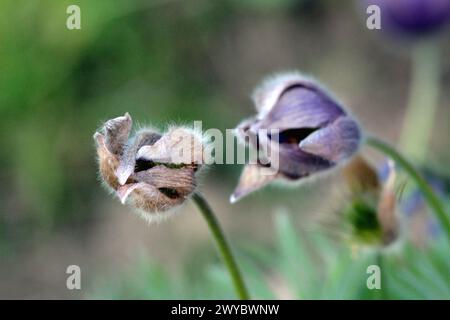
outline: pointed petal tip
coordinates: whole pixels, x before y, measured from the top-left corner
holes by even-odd
[[[103,137],[103,135],[101,133],[97,132],[95,132],[93,136],[93,139],[97,142],[99,142]]]
[[[106,121],[104,128],[107,130],[115,130],[126,127],[130,126],[131,128],[131,122],[132,120],[130,115],[127,111],[123,116],[119,116]]]
[[[232,204],[236,203],[239,199],[239,196],[238,198],[234,192],[230,197],[229,200],[231,204]]]
[[[119,195],[119,200],[123,206],[124,205],[126,204],[126,201],[127,197],[122,197],[122,199]]]
[[[119,180],[120,185],[125,185],[127,178],[128,177],[121,176],[118,178],[118,182]]]
[[[131,115],[127,112],[126,112],[123,117],[124,117],[127,122],[131,123],[132,121]]]
[[[125,185],[125,184],[132,173],[133,168],[124,168],[119,166],[116,171],[116,176],[120,185]]]
[[[118,188],[116,192],[116,194],[122,204],[125,205],[127,200],[130,195],[138,186],[138,184],[127,184],[129,185],[124,185]]]
[[[357,152],[361,140],[359,128],[354,120],[347,116],[339,117],[339,118],[331,124],[313,132],[305,138],[299,143],[299,147],[302,151],[316,155],[336,163],[349,158]]]
[[[237,186],[230,198],[230,203],[235,203],[251,193],[263,187],[278,177],[279,176],[267,168],[258,166],[259,165],[247,164],[244,168],[240,178]]]
[[[150,160],[152,160],[145,156],[149,153],[149,151],[148,149],[151,149],[150,146],[144,145],[137,151],[136,155],[136,159]]]

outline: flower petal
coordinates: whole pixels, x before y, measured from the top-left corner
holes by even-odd
[[[105,136],[105,143],[107,147],[110,152],[116,155],[121,155],[126,144],[131,130],[132,122],[131,116],[126,112],[125,115],[107,121],[104,126]]]
[[[188,167],[179,168],[175,169],[169,168],[163,165],[158,165],[148,170],[135,173],[131,176],[132,179],[152,185],[157,188],[166,188],[175,189],[180,196],[186,196],[194,191],[196,185],[195,178],[195,172],[192,167]]]
[[[243,197],[254,191],[261,188],[278,177],[277,173],[271,169],[254,164],[247,164],[244,168],[240,177],[239,183],[230,198],[230,203],[235,203]]]
[[[119,167],[117,168],[116,173],[118,180],[121,185],[125,184],[130,176],[134,172],[136,161],[136,153],[142,146],[147,145],[153,144],[162,137],[151,130],[144,130],[139,132],[131,143],[124,151],[120,161]]]
[[[116,170],[119,165],[119,161],[118,157],[110,152],[106,146],[105,141],[105,136],[97,131],[94,135],[94,139],[96,143],[99,167],[100,174],[106,184],[111,188],[116,189],[119,185],[119,183],[115,173]]]
[[[312,154],[303,151],[295,144],[281,144],[279,147],[279,171],[286,177],[290,179],[299,179],[320,171],[333,167],[335,164],[328,160]]]
[[[122,204],[125,204],[127,200],[130,195],[136,188],[142,187],[146,184],[142,183],[135,183],[131,184],[128,184],[120,186],[116,191],[116,195],[117,195]]]
[[[331,124],[323,128],[312,133],[299,143],[300,149],[304,151],[324,158],[334,162],[338,162],[348,158],[356,152],[359,146],[361,138],[361,133],[355,121],[349,117],[345,116],[339,118]]]
[[[305,87],[299,84],[288,89],[282,93],[272,110],[259,122],[259,128],[273,129],[277,129],[281,131],[289,129],[310,128],[318,128],[332,122],[337,118],[345,114],[342,108],[326,94],[318,88]]]
[[[184,164],[202,163],[203,155],[203,146],[201,140],[190,131],[183,128],[178,128],[170,131],[152,145],[146,145],[141,147],[137,152],[136,158],[151,161],[163,163]]]

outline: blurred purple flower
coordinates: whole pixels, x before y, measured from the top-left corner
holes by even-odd
[[[418,188],[415,188],[411,191],[410,191],[406,197],[402,199],[401,204],[401,212],[407,216],[410,217],[416,214],[421,211],[425,210],[426,206],[426,203],[422,193]],[[444,198],[450,194],[450,185],[446,178],[442,177],[431,171],[427,169],[421,169],[422,173],[429,184],[433,190],[439,197]],[[388,176],[389,170],[389,163],[386,159],[379,168],[378,173],[379,178],[382,182],[386,181]]]
[[[409,226],[409,233],[414,243],[420,246],[423,246],[427,238],[438,236],[442,231],[442,227],[436,219],[428,213],[426,202],[421,191],[416,187],[405,196],[402,199],[399,207],[400,213],[404,215]],[[428,169],[421,169],[422,173],[433,190],[438,196],[439,198],[444,199],[450,196],[450,182],[448,178],[439,175]],[[380,168],[378,174],[381,181],[386,181],[386,173],[388,170],[388,163],[386,160]]]
[[[380,7],[381,11],[381,21],[382,29],[386,29],[399,35],[405,35],[409,37],[425,36],[441,31],[450,20],[450,0],[362,0],[365,7],[372,5],[376,5]]]
[[[402,204],[402,212],[409,216],[413,215],[424,208],[426,203],[423,195],[420,190],[416,189],[412,192],[411,192],[407,198],[405,198]],[[426,170],[425,174],[425,178],[433,190],[439,197],[443,198],[450,193],[447,189],[445,182],[438,177],[434,174],[433,174]]]
[[[361,141],[361,132],[356,122],[332,96],[316,82],[297,73],[290,73],[277,76],[266,81],[254,92],[253,99],[258,113],[255,117],[240,124],[237,129],[237,136],[245,143],[247,137],[252,146],[258,151],[264,144],[268,153],[277,155],[269,159],[269,164],[265,165],[260,162],[267,159],[258,158],[258,164],[247,164],[241,176],[239,183],[230,200],[234,202],[253,191],[258,189],[277,178],[294,181],[334,167],[356,153]]]

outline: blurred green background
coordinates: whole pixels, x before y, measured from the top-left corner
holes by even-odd
[[[58,0],[1,0],[0,5],[0,196],[0,298],[234,298],[230,283],[217,257],[205,223],[191,204],[185,205],[176,217],[158,225],[149,226],[105,192],[97,179],[93,133],[104,120],[129,112],[137,122],[163,128],[169,123],[189,123],[202,119],[204,128],[230,129],[254,112],[249,94],[263,77],[276,72],[297,69],[319,78],[350,107],[366,129],[394,143],[397,139],[407,100],[410,75],[409,47],[365,28],[365,19],[353,1],[313,0],[98,0],[94,1]],[[317,227],[316,218],[320,215],[332,215],[343,199],[339,194],[341,182],[337,173],[298,189],[268,188],[231,206],[227,201],[240,174],[240,166],[218,165],[212,167],[201,181],[200,188],[215,208],[226,232],[237,252],[253,296],[261,298],[381,298],[381,293],[366,288],[366,267],[376,259],[373,252],[355,252],[346,244],[331,240]],[[387,262],[388,298],[449,298],[448,245],[437,240],[424,250],[408,245],[391,254]],[[442,42],[442,88],[428,164],[448,173],[450,124],[450,44],[448,38]],[[71,264],[80,265],[82,272],[82,290],[67,290],[65,270]],[[81,30],[67,30],[66,7],[75,3],[81,7]]]

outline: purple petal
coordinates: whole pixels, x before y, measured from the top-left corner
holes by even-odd
[[[317,172],[333,167],[334,163],[325,159],[308,153],[303,151],[295,144],[280,144],[279,149],[279,171],[286,177],[292,179],[299,179],[310,175]]]
[[[263,187],[278,177],[277,173],[268,168],[264,167],[254,164],[250,164],[245,166],[242,172],[238,185],[230,198],[230,202],[233,203],[237,202],[238,200],[252,192],[257,190]]]
[[[314,132],[300,142],[299,146],[301,150],[324,158],[334,162],[338,162],[348,158],[356,152],[359,146],[361,138],[361,134],[356,122],[349,117],[345,116],[346,117],[341,117],[331,124]]]
[[[294,128],[317,128],[332,122],[337,118],[345,114],[342,108],[326,94],[321,89],[297,85],[286,90],[280,97],[273,109],[262,119],[258,125],[259,128],[286,130]]]

